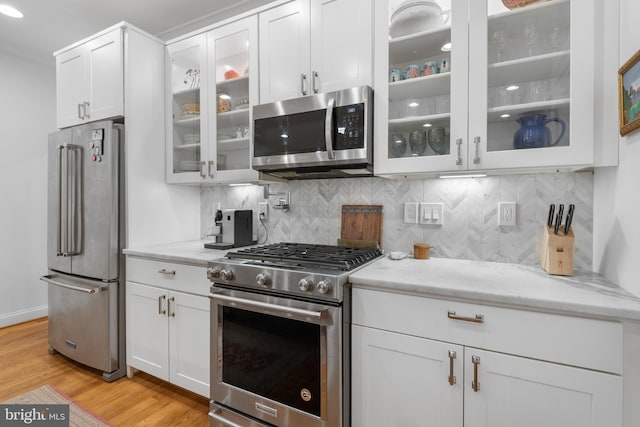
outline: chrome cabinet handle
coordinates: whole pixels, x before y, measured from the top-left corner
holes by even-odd
[[[327,106],[325,120],[325,142],[327,153],[328,159],[335,159],[335,155],[333,149],[333,138],[334,134],[333,123],[333,113],[335,105],[335,99],[331,97],[328,101]]]
[[[212,178],[214,177],[214,175],[212,171],[214,163],[215,162],[211,161],[212,160],[208,161],[208,176]]]
[[[84,105],[83,109],[84,113],[84,117],[86,118],[90,118],[90,103],[85,101],[83,104]]]
[[[317,86],[317,82],[319,78],[319,74],[317,71],[313,71],[312,76],[312,88],[314,93],[318,93],[319,92],[319,88]]]
[[[449,350],[451,351],[448,351],[448,355],[450,363],[450,371],[448,379],[449,384],[452,385],[456,384],[456,378],[454,375],[454,359],[456,359],[456,353],[457,352]]]
[[[168,306],[168,316],[171,317],[175,317],[175,306],[173,312],[171,309],[171,303],[174,302],[174,307],[175,305],[175,299],[176,298],[172,297],[168,299],[167,308]]]
[[[158,297],[158,313],[159,315],[163,315],[166,314],[166,310],[163,309],[163,306],[162,301],[167,298],[166,297],[165,295],[162,295]]]
[[[302,95],[307,95],[306,84],[307,75],[303,73],[301,75],[301,86],[300,90]]]
[[[200,172],[200,176],[203,178],[206,178],[206,174],[205,170],[206,166],[206,162],[202,161],[201,164]]]
[[[82,111],[83,105],[82,103],[78,103],[77,106],[77,111],[79,120],[80,119],[84,119]]]
[[[480,314],[476,314],[474,318],[456,315],[456,311],[448,311],[448,317],[449,319],[458,320],[475,323],[484,323],[484,316]]]
[[[479,136],[477,136],[474,138],[475,150],[475,154],[474,161],[473,159],[474,164],[478,164],[480,163],[479,150],[480,142],[481,140]]]
[[[478,379],[478,366],[480,363],[480,357],[478,356],[472,356],[472,362],[474,366],[474,375],[472,383],[472,388],[474,392],[478,392],[480,388],[480,385]]]
[[[214,412],[210,412],[209,411],[208,416],[212,419],[219,422],[225,426],[230,427],[243,427],[231,421],[218,414],[220,412],[221,412],[219,409]]]
[[[176,274],[175,270],[168,270],[164,268],[160,270],[159,269],[158,273],[166,275],[174,275]]]
[[[462,138],[458,138],[457,140],[456,138],[457,152],[456,165],[462,165],[461,148],[462,142]]]

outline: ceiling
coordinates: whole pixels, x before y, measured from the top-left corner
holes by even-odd
[[[24,18],[20,19],[11,18],[0,14],[0,50],[51,65],[56,64],[51,53],[122,21],[126,21],[162,39],[166,40],[265,4],[274,0],[71,0],[0,0],[0,2],[16,7],[24,13]]]

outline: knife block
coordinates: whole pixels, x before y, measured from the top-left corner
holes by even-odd
[[[552,275],[560,275],[569,276],[573,275],[573,249],[575,237],[572,229],[570,228],[568,234],[565,236],[562,226],[558,235],[554,234],[553,227],[545,227],[543,234],[540,261],[542,268],[548,273]]]

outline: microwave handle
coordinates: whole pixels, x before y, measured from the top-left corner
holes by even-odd
[[[327,105],[325,121],[325,139],[327,155],[329,160],[335,159],[335,155],[333,150],[334,128],[333,117],[333,113],[335,106],[335,99],[331,97],[328,101]]]

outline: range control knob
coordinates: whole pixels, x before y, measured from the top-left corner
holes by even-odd
[[[313,287],[314,284],[312,279],[310,277],[306,277],[301,279],[298,283],[298,286],[301,291],[310,291]]]
[[[232,271],[228,268],[225,268],[220,271],[220,277],[224,280],[228,281],[232,279],[233,279],[234,276]]]
[[[220,267],[210,267],[208,268],[207,269],[207,277],[209,280],[213,280],[214,278],[218,278],[220,275],[220,271],[221,271]]]
[[[328,294],[332,289],[331,283],[327,281],[323,280],[319,282],[318,281],[317,287],[318,291],[322,294]]]
[[[271,278],[269,274],[265,273],[258,273],[256,277],[256,283],[260,286],[269,286],[271,283]]]

